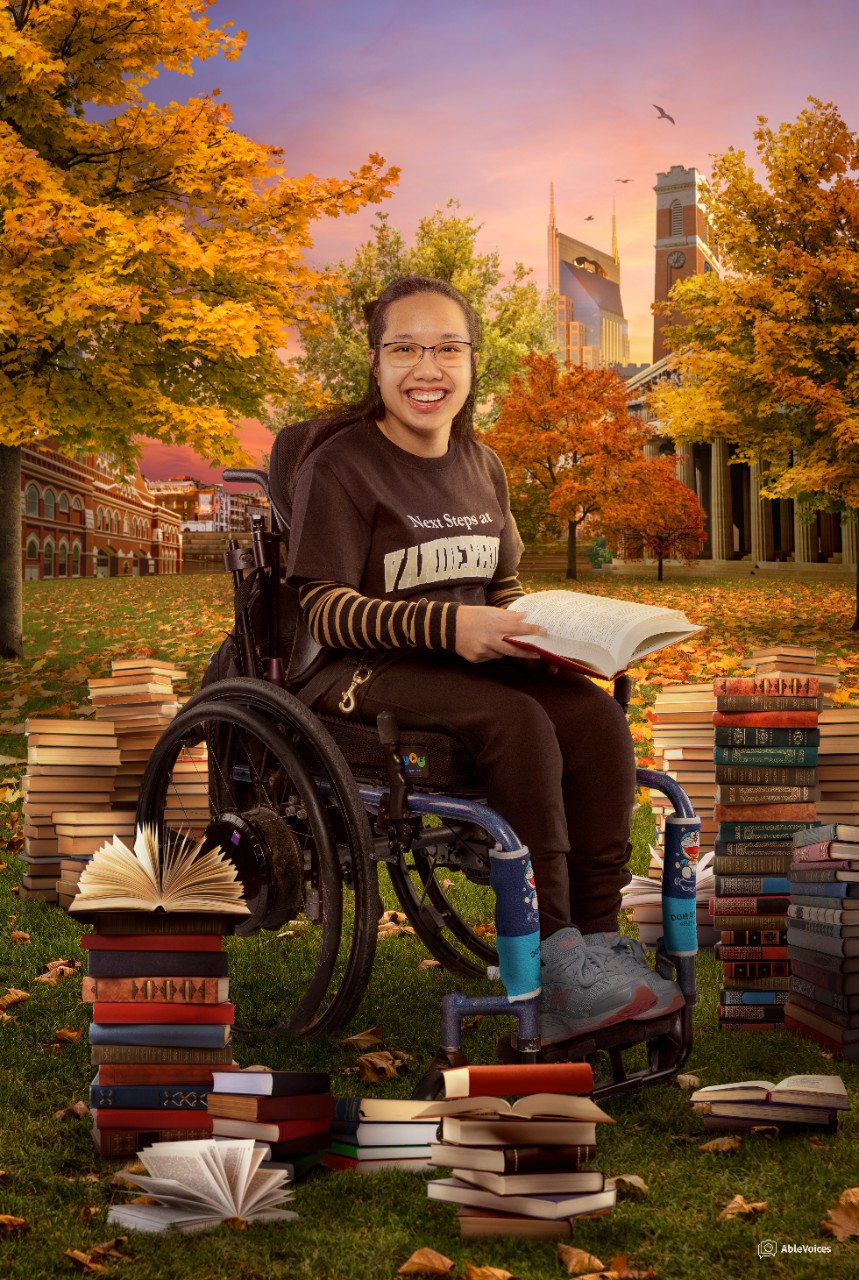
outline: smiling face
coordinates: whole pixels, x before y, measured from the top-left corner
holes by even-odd
[[[473,367],[470,354],[464,358],[461,365],[441,367],[427,350],[419,362],[410,368],[392,367],[389,347],[369,354],[385,408],[379,427],[390,440],[406,451],[425,456],[440,456],[447,451],[452,422],[465,403],[471,387]],[[388,307],[381,343],[401,341],[434,346],[447,338],[468,342],[470,337],[466,317],[457,302],[440,294],[420,293],[396,300]]]

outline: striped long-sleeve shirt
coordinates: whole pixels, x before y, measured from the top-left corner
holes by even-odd
[[[327,580],[310,580],[299,587],[299,600],[311,632],[318,643],[330,647],[356,649],[388,649],[405,648],[454,650],[456,637],[456,613],[460,605],[454,602],[433,600],[394,600],[366,596],[349,586]],[[516,573],[491,581],[486,590],[486,604],[503,608],[524,594]]]

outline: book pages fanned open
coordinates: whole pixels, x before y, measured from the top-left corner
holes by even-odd
[[[148,911],[187,912],[248,915],[249,911],[243,899],[243,889],[234,865],[218,846],[204,851],[204,840],[195,841],[175,835],[161,843],[155,829],[145,826],[138,828],[133,849],[129,849],[117,835],[106,841],[95,853],[80,875],[77,894],[68,909],[73,912],[110,911]]]
[[[564,590],[552,590],[531,593],[512,601],[508,607],[511,612],[524,613],[528,622],[543,629],[547,634],[507,636],[510,643],[590,675],[610,680],[620,674],[633,662],[664,647],[686,640],[705,628],[691,623],[682,611]]]

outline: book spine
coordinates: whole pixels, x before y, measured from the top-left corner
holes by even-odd
[[[762,854],[770,856],[793,856],[794,848],[791,839],[783,840],[762,839],[758,840],[735,841],[717,840],[714,844],[714,853],[716,857],[723,856]]]
[[[794,832],[807,829],[810,823],[802,820],[780,822],[756,819],[751,821],[727,820],[720,823],[717,837],[719,842],[741,843],[771,840],[780,843],[792,836]]]
[[[93,1141],[98,1151],[103,1157],[114,1158],[135,1156],[141,1148],[160,1142],[196,1140],[211,1138],[210,1132],[205,1129],[171,1129],[135,1130],[92,1130]]]
[[[716,747],[739,747],[744,748],[775,747],[817,748],[820,742],[820,728],[795,727],[773,728],[759,725],[737,724],[715,726],[714,739]]]
[[[790,979],[790,991],[793,996],[797,994],[844,1013],[851,1013],[855,1012],[859,1003],[855,998],[847,997],[838,992],[794,974]]]
[[[721,1019],[741,1019],[749,1021],[778,1022],[783,1018],[784,1012],[783,1007],[779,1006],[757,1005],[727,1005],[720,1002],[717,1006],[717,1016]]]
[[[840,933],[841,925],[791,918],[787,930],[787,939],[789,944],[794,944],[811,949],[818,949],[827,951],[831,954],[845,955],[845,942],[854,941],[859,943],[859,939],[844,939]]]
[[[144,952],[93,950],[87,954],[87,972],[89,977],[99,979],[162,978],[182,979],[219,978],[228,977],[228,958],[225,952],[166,951],[162,954],[150,951]]]
[[[335,1102],[334,1117],[335,1123],[353,1126],[357,1126],[361,1120],[361,1112],[362,1097],[336,1097]]]
[[[788,894],[790,890],[790,882],[786,876],[747,875],[727,875],[717,874],[714,879],[714,889],[717,896],[733,897],[735,895],[765,895]]]
[[[714,857],[712,867],[715,876],[730,876],[736,874],[745,877],[757,872],[758,876],[778,876],[783,880],[791,867],[791,854],[773,857],[762,855],[732,856]]]
[[[718,1031],[723,1032],[745,1032],[749,1031],[760,1032],[766,1032],[779,1031],[785,1028],[784,1020],[770,1020],[757,1023],[749,1020],[739,1021],[733,1021],[726,1019],[718,1022]],[[729,1128],[736,1130],[737,1122],[732,1119]],[[711,1121],[712,1117],[705,1117],[705,1127]]]
[[[743,712],[754,713],[773,713],[818,712],[819,708],[818,696],[807,697],[790,695],[760,695],[728,694],[717,696],[717,711],[729,713]]]
[[[829,859],[832,846],[836,842],[828,840],[793,846],[793,858],[795,863],[818,862]],[[859,845],[856,845],[857,858],[859,858]]]
[[[752,990],[732,990],[721,988],[719,995],[720,1003],[726,1006],[746,1008],[750,1006],[778,1006],[786,1004],[788,993],[780,991]]]
[[[179,1048],[160,1045],[131,1045],[127,1044],[95,1043],[91,1041],[91,1062],[96,1065],[105,1064],[136,1064],[163,1066],[206,1065],[221,1069],[232,1062],[232,1046],[201,1047],[189,1046]]]
[[[786,961],[752,961],[748,962],[727,962],[724,966],[724,976],[738,979],[757,980],[768,978],[787,977],[790,972],[790,964]]]
[[[740,945],[717,943],[715,949],[717,959],[724,961],[757,960],[784,960],[788,958],[786,945],[768,946]]]
[[[714,916],[745,914],[785,914],[790,903],[790,897],[786,895],[753,896],[711,897],[708,904],[710,913]]]
[[[224,1000],[214,1004],[188,1006],[160,1001],[147,1000],[145,1018],[146,1024],[183,1024],[191,1026],[230,1025],[234,1022],[234,1005]],[[119,1025],[123,1024],[140,1025],[141,1013],[134,1007],[135,1001],[98,1001],[93,1004],[93,1021],[102,1025]]]
[[[101,951],[126,953],[130,951],[155,952],[160,958],[160,953],[167,951],[222,953],[223,949],[221,934],[205,935],[192,935],[175,933],[164,935],[134,933],[121,936],[98,934],[83,934],[80,939],[80,944],[83,949],[90,952]],[[176,925],[176,916],[171,914],[170,919]]]
[[[714,800],[717,805],[744,806],[760,806],[804,804],[815,801],[819,794],[819,788],[811,786],[769,786],[749,784],[718,784],[715,789]]]
[[[792,882],[791,893],[791,901],[796,904],[812,906],[839,905],[847,907],[847,900],[856,899],[855,890],[859,887],[856,882],[850,884],[842,882]]]
[[[166,977],[134,977],[124,978],[87,976],[83,978],[81,998],[85,1002],[122,1002],[142,1004],[161,1002],[183,1004],[222,1003],[224,996],[224,981],[218,978]]]
[[[784,768],[793,767],[816,767],[818,763],[818,749],[814,747],[790,746],[757,747],[753,746],[727,746],[714,745],[714,761],[717,766],[745,767],[743,766]]]
[[[781,676],[773,677],[756,675],[751,677],[719,677],[713,681],[713,692],[718,697],[728,695],[742,695],[758,697],[780,696],[803,697],[812,697],[816,699],[820,691],[819,680],[816,676],[809,677],[799,676]]]
[[[151,1109],[155,1111],[206,1111],[209,1091],[190,1084],[177,1084],[170,1086],[114,1086],[99,1083],[90,1085],[89,1101],[91,1108]]]
[[[182,1025],[174,1023],[148,1024],[101,1024],[93,1022],[90,1027],[89,1038],[91,1045],[144,1046],[166,1048],[222,1049],[228,1042],[227,1028],[223,1024],[207,1025]]]
[[[752,986],[756,990],[788,991],[789,978],[786,974],[781,976],[736,979],[728,976],[723,976],[722,983],[726,990],[747,990]]]
[[[845,957],[836,951],[824,950],[822,946],[818,946],[818,940],[808,935],[803,935],[798,930],[788,946],[787,951],[792,967],[797,963],[802,963],[820,968],[839,976],[849,973],[854,977],[857,971],[852,967],[854,962],[851,958]]]
[[[793,823],[799,827],[816,818],[815,802],[793,803],[726,804],[719,802],[714,804],[713,817],[719,822],[736,825],[744,823],[758,825],[769,822],[782,824]]]
[[[137,1087],[149,1085],[174,1086],[180,1075],[184,1085],[192,1085],[204,1088],[209,1092],[213,1087],[213,1068],[205,1065],[183,1064],[181,1073],[177,1072],[175,1066],[158,1064],[154,1065],[123,1063],[119,1064],[99,1064],[97,1083],[104,1086],[114,1086]],[[218,1069],[222,1071],[231,1069],[222,1064]],[[239,1069],[237,1064],[233,1070]]]
[[[859,1031],[859,1015],[840,1009],[820,1000],[815,996],[808,996],[797,990],[791,990],[789,1003],[793,1007],[803,1009],[848,1031]]]
[[[102,1131],[110,1129],[141,1129],[161,1119],[164,1114],[161,1110],[142,1108],[97,1108],[92,1111],[95,1127]],[[213,1120],[203,1111],[184,1111],[176,1109],[170,1112],[170,1127],[177,1129],[207,1130],[207,1136],[212,1134]]]
[[[447,1070],[443,1074],[446,1097],[491,1096],[506,1096],[546,1092],[569,1093],[590,1093],[593,1088],[593,1071],[588,1063],[550,1063],[526,1065],[471,1066]]]
[[[783,930],[774,927],[761,930],[745,930],[723,929],[721,933],[721,942],[730,945],[770,946],[775,945],[782,945],[784,940]]]
[[[800,847],[814,843],[832,841],[841,841],[850,842],[856,840],[859,827],[847,826],[843,824],[835,823],[825,825],[819,824],[804,828],[802,833],[797,832],[793,838],[794,845]]]
[[[721,915],[713,920],[717,928],[723,926],[729,930],[754,929],[760,927],[768,921],[780,922],[782,928],[785,928],[786,912],[777,916],[757,915],[750,914],[746,915],[739,914],[735,915]]]
[[[803,920],[839,925],[851,922],[854,912],[845,912],[836,907],[829,907],[814,905],[809,905],[792,902],[788,912],[788,921]]]
[[[847,987],[851,976],[842,973],[833,957],[814,955],[814,963],[796,958],[799,951],[795,948],[791,948],[796,954],[791,957],[791,977],[796,976],[802,978],[820,988],[824,988],[828,991],[842,995],[846,998],[859,999],[859,981],[853,983],[854,990],[848,993]],[[825,966],[836,964],[835,968]]]
[[[770,711],[745,711],[729,712],[716,710],[713,714],[713,723],[715,727],[737,728],[806,729],[818,729],[818,710]]]
[[[768,787],[816,786],[818,782],[818,769],[809,767],[787,767],[716,764],[715,769],[715,778],[717,783],[721,785],[727,784]]]

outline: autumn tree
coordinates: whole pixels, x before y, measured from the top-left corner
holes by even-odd
[[[548,310],[529,270],[517,262],[506,277],[498,250],[480,254],[475,244],[482,226],[460,212],[454,200],[421,219],[411,248],[383,212],[375,217],[372,238],[359,247],[352,258],[325,270],[325,284],[305,322],[298,325],[301,350],[290,362],[295,387],[274,420],[275,428],[328,412],[338,406],[359,401],[367,390],[368,367],[365,305],[375,300],[390,282],[404,275],[420,275],[449,281],[467,297],[483,321],[484,332],[477,372],[478,398],[477,421],[484,424],[494,417],[494,398],[506,388],[509,378],[530,350],[549,348],[551,337]]]
[[[855,512],[859,505],[859,233],[859,139],[842,120],[835,106],[812,99],[796,120],[773,130],[762,117],[756,132],[759,178],[741,150],[717,156],[705,202],[726,273],[720,278],[713,274],[691,277],[675,285],[666,308],[678,310],[682,323],[668,330],[669,341],[678,353],[679,383],[654,393],[654,410],[677,441],[709,440],[719,436],[734,444],[737,459],[758,465],[767,497],[793,497],[813,508]],[[857,615],[852,627],[859,630],[859,580],[857,576]]]
[[[567,578],[576,578],[576,537],[580,525],[610,504],[622,490],[626,471],[640,456],[650,430],[627,413],[625,385],[613,371],[560,364],[552,354],[533,353],[525,359],[521,373],[514,374],[499,404],[498,420],[483,438],[498,453],[507,470],[512,508],[518,519],[553,517],[567,527]]]
[[[313,324],[319,275],[304,264],[313,219],[350,212],[387,195],[396,176],[377,155],[343,180],[288,177],[278,148],[251,141],[232,129],[230,109],[214,93],[160,108],[145,99],[144,87],[163,68],[189,74],[194,63],[216,55],[238,58],[245,35],[210,26],[206,14],[214,0],[42,0],[8,0],[0,9],[0,487],[0,655],[21,657],[20,446],[52,440],[66,453],[105,452],[125,463],[135,454],[137,435],[191,446],[214,463],[242,460],[234,428],[242,417],[262,415],[287,393],[293,378],[278,356],[287,326]]]
[[[665,456],[654,458],[639,458],[625,469],[623,487],[601,511],[600,527],[609,545],[617,552],[633,548],[657,560],[657,581],[663,581],[663,561],[668,558],[690,560],[700,555],[705,532],[705,515],[696,495],[676,477],[677,456]]]

